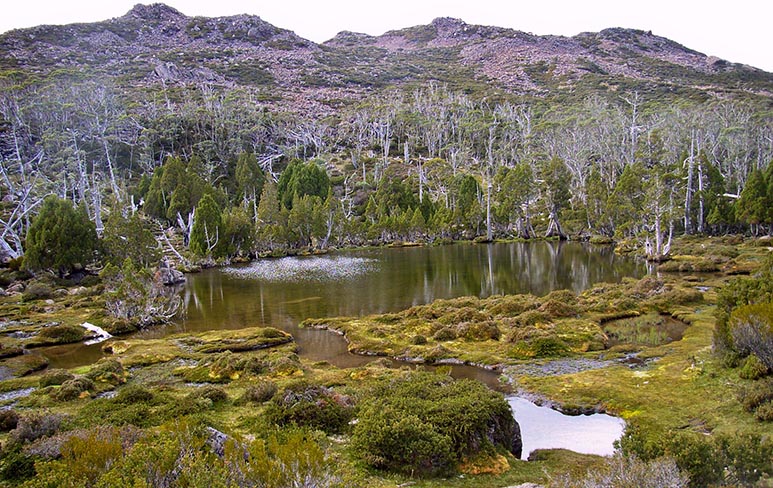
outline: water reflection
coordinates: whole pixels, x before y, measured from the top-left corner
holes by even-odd
[[[459,245],[419,248],[359,250],[333,256],[280,259],[224,270],[212,269],[189,277],[184,293],[188,314],[181,324],[184,330],[200,330],[270,325],[295,332],[295,324],[309,317],[356,316],[396,311],[437,299],[470,295],[483,297],[495,294],[528,293],[543,295],[553,290],[564,288],[579,292],[600,281],[617,282],[626,276],[640,276],[647,272],[643,264],[616,256],[612,249],[567,242],[536,242],[486,245]],[[288,269],[292,270],[286,279],[281,279]]]
[[[523,397],[511,396],[507,398],[521,429],[523,445],[522,459],[527,459],[530,453],[537,449],[567,449],[581,453],[606,456],[614,454],[614,442],[622,436],[626,424],[622,419],[604,414],[596,414],[584,416],[567,416],[546,406],[538,406]]]

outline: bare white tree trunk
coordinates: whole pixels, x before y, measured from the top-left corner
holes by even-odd
[[[184,245],[188,245],[190,241],[190,236],[193,228],[195,212],[195,208],[189,212],[187,218],[187,222],[178,211],[177,217],[177,221],[183,233]]]
[[[697,218],[697,229],[699,234],[703,234],[704,230],[704,181],[703,166],[701,162],[701,158],[699,158],[697,167],[698,173],[698,184],[699,206],[699,212]]]
[[[94,221],[96,229],[97,235],[101,237],[102,233],[104,229],[104,225],[101,216],[102,209],[101,208],[102,203],[101,199],[101,195],[100,186],[97,180],[96,173],[93,177],[94,182],[91,186],[92,192],[91,196],[94,209]]]
[[[684,215],[684,226],[686,235],[691,233],[692,225],[690,210],[692,203],[694,163],[694,131],[691,138],[690,153],[684,164],[686,164],[688,169],[685,194]]]

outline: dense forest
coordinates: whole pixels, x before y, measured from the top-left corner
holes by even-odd
[[[444,239],[562,237],[630,240],[655,260],[667,254],[674,234],[721,234],[732,230],[762,235],[771,232],[773,117],[756,103],[730,100],[665,104],[627,92],[610,97],[590,96],[578,105],[557,105],[538,99],[493,102],[456,92],[437,82],[411,90],[394,89],[325,117],[269,110],[245,91],[205,85],[126,95],[105,80],[83,79],[62,72],[39,84],[9,74],[3,78],[1,139],[4,206],[2,245],[7,258],[23,256],[30,223],[46,196],[54,195],[82,208],[100,236],[111,234],[109,221],[141,213],[140,221],[154,233],[174,227],[185,245],[174,252],[208,260],[293,251],[301,248]]]

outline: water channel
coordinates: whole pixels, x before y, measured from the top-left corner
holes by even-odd
[[[533,242],[529,243],[461,244],[433,247],[367,249],[332,253],[327,255],[260,260],[249,264],[205,271],[187,276],[187,282],[182,292],[187,312],[186,317],[171,325],[142,332],[139,337],[161,337],[174,333],[273,325],[294,335],[301,356],[314,361],[324,361],[339,367],[358,367],[374,359],[348,353],[344,338],[329,332],[298,328],[299,322],[312,317],[356,316],[397,311],[443,298],[521,293],[546,294],[553,290],[564,289],[580,292],[598,282],[618,282],[625,277],[642,277],[647,271],[644,263],[615,255],[611,248],[572,242]],[[519,422],[541,427],[536,434],[524,425],[524,455],[532,442],[528,437],[549,439],[570,431],[568,427],[550,416],[558,415],[571,425],[572,419],[546,408],[526,405],[522,399],[509,396]],[[101,356],[100,346],[77,345],[46,349],[45,353],[54,367],[71,367],[75,362],[94,361]],[[474,367],[454,366],[453,376],[475,378],[493,387],[499,386],[497,374]],[[611,454],[611,440],[600,442],[589,434],[587,448],[578,447],[579,434],[575,431],[573,449],[598,454]],[[620,436],[622,422],[611,417],[609,436]],[[558,426],[555,435],[545,431],[552,426]],[[573,426],[594,417],[575,419]],[[598,433],[599,428],[593,423],[587,429]],[[605,451],[597,452],[603,443]],[[568,447],[554,443],[553,447]]]

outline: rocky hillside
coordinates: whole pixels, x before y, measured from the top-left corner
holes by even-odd
[[[314,102],[318,108],[331,108],[392,85],[411,85],[436,80],[472,94],[501,96],[516,95],[583,97],[592,92],[632,90],[659,95],[669,93],[701,99],[713,94],[769,97],[773,92],[773,74],[710,57],[648,32],[624,29],[607,29],[597,33],[584,33],[573,37],[539,36],[504,28],[469,25],[458,19],[440,18],[427,25],[411,27],[377,36],[343,32],[321,46],[250,15],[214,18],[188,17],[165,4],[137,5],[124,16],[96,23],[37,27],[12,31],[0,36],[0,70],[18,70],[44,77],[55,70],[84,71],[113,77],[118,85],[135,88],[205,83],[254,89],[272,103],[302,107]]]

